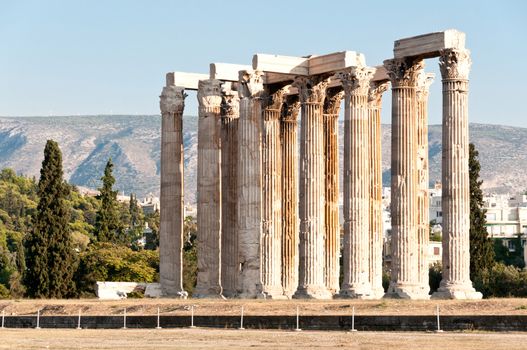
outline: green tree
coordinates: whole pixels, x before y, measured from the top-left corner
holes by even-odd
[[[103,187],[99,188],[100,194],[96,197],[100,202],[100,206],[96,216],[95,229],[95,236],[99,242],[117,242],[121,236],[123,228],[120,221],[119,208],[119,204],[117,201],[117,191],[112,190],[115,183],[115,179],[112,174],[113,168],[113,164],[111,158],[107,162],[104,172],[104,176],[101,178]]]
[[[32,230],[28,235],[25,241],[26,257],[25,285],[29,296],[41,298],[45,297],[60,298],[72,296],[75,291],[75,285],[72,278],[76,268],[76,259],[69,230],[69,208],[66,204],[69,188],[63,180],[62,157],[58,144],[54,141],[48,140],[45,147],[44,154],[38,187],[38,194],[39,200]]]
[[[159,255],[158,251],[144,250],[138,251],[134,251],[127,247],[120,245],[115,245],[107,242],[105,243],[97,243],[91,244],[87,250],[81,254],[81,260],[77,271],[76,278],[79,291],[82,296],[93,296],[95,293],[95,282],[100,281],[154,282],[158,280],[159,260]]]
[[[154,250],[159,247],[159,234],[160,218],[160,214],[159,210],[156,210],[152,213],[145,215],[145,222],[147,222],[150,230],[146,232],[145,237],[146,242],[145,249]]]
[[[479,175],[480,171],[479,154],[472,142],[469,146],[469,169],[470,191],[470,274],[472,281],[476,281],[481,280],[481,274],[487,269],[491,269],[495,262],[494,249],[492,240],[489,236],[485,226],[486,224],[486,212],[483,208],[483,194],[481,189],[482,181]]]
[[[195,218],[191,216],[187,216],[184,220],[184,235],[185,239],[183,249],[183,288],[191,295],[196,285],[197,279],[197,222]]]
[[[130,196],[129,209],[129,217],[130,215],[128,234],[132,249],[138,250],[141,246],[137,245],[137,241],[143,237],[144,217],[142,210],[138,203],[136,195],[132,193]]]

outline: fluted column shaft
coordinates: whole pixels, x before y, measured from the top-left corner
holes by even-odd
[[[385,60],[384,64],[392,83],[392,148],[391,179],[392,245],[392,274],[388,294],[393,297],[416,299],[429,297],[419,287],[418,263],[417,208],[418,181],[417,174],[417,107],[416,94],[417,76],[423,70],[423,60],[403,59]]]
[[[240,116],[238,124],[238,143],[237,218],[239,269],[238,295],[242,298],[263,297],[262,288],[260,250],[262,227],[262,170],[261,144],[262,128],[261,97],[263,90],[262,73],[257,71],[245,71],[240,73]]]
[[[331,298],[331,294],[325,286],[324,278],[324,162],[323,103],[327,86],[327,80],[316,77],[300,77],[295,79],[294,84],[298,87],[302,113],[301,128],[300,158],[299,213],[300,220],[299,247],[299,284],[293,298],[314,298],[318,299]]]
[[[418,120],[417,127],[417,156],[418,188],[417,200],[418,212],[417,216],[418,256],[418,274],[419,278],[418,282],[424,293],[429,293],[429,265],[428,256],[429,234],[429,179],[428,156],[428,96],[430,84],[433,82],[434,74],[422,72],[419,76],[416,93],[417,103],[417,116]]]
[[[382,147],[381,143],[382,137],[381,121],[382,93],[386,91],[389,85],[389,82],[371,82],[368,101],[369,105],[369,118],[368,122],[369,128],[369,135],[370,155],[369,159],[370,177],[370,277],[370,281],[372,288],[372,295],[377,298],[384,296],[384,289],[382,283],[382,268],[383,227],[382,204]]]
[[[262,221],[261,258],[262,290],[265,297],[270,298],[284,297],[281,282],[281,247],[282,225],[282,185],[281,181],[282,165],[280,138],[280,116],[284,90],[271,91],[271,87],[266,87],[263,102],[262,154]]]
[[[479,299],[482,295],[474,290],[470,278],[470,243],[469,239],[470,217],[470,202],[468,160],[469,150],[468,117],[468,77],[471,63],[469,50],[444,50],[441,54],[439,62],[442,78],[443,94],[442,166],[443,256],[443,272],[440,287],[434,297],[461,299]]]
[[[183,290],[182,275],[182,259],[184,210],[183,169],[183,145],[182,124],[185,94],[183,88],[172,86],[165,86],[160,97],[160,106],[162,115],[161,122],[161,174],[160,202],[161,206],[160,217],[160,281],[163,295],[167,296],[185,298],[188,294]]]
[[[198,188],[197,219],[198,231],[197,235],[198,247],[198,267],[197,284],[193,296],[198,298],[209,297],[222,297],[221,276],[221,230],[222,226],[221,219],[222,214],[221,191],[221,123],[220,112],[222,99],[221,94],[221,85],[220,80],[200,80],[198,88],[199,115],[198,130],[198,171],[197,176]]]
[[[364,298],[372,298],[372,292],[369,274],[369,262],[370,252],[369,229],[370,191],[369,156],[368,93],[370,81],[373,76],[374,70],[366,67],[357,67],[339,74],[345,91],[344,140],[344,168],[343,173],[344,199],[344,243],[343,260],[344,278],[340,292],[341,297]]]
[[[291,297],[296,290],[298,285],[298,250],[299,236],[298,231],[299,227],[298,218],[298,140],[297,136],[298,122],[297,118],[300,108],[300,104],[297,97],[290,96],[286,99],[282,117],[280,124],[280,130],[282,145],[282,284],[285,296]]]
[[[224,83],[222,88],[221,141],[221,161],[222,183],[222,224],[221,247],[221,275],[223,295],[227,297],[234,297],[237,292],[237,280],[239,267],[238,258],[238,240],[236,220],[237,216],[236,212],[237,194],[237,167],[239,100],[238,92],[232,90],[231,83]]]
[[[328,89],[326,98],[324,104],[324,139],[325,173],[325,261],[325,284],[329,291],[333,294],[337,293],[339,289],[339,278],[340,234],[339,211],[339,159],[338,136],[338,120],[341,101],[344,93],[341,88],[335,88],[333,89]]]

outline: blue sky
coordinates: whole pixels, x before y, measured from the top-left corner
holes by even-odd
[[[467,46],[472,52],[473,65],[470,80],[470,121],[527,127],[527,113],[522,103],[527,99],[527,64],[527,1],[327,1],[179,1],[112,1],[0,0],[0,116],[103,114],[159,114],[158,99],[167,71],[208,72],[209,62],[225,62],[250,64],[252,55],[257,52],[290,55],[320,54],[351,49],[364,53],[368,65],[379,65],[384,59],[392,57],[393,41],[397,39],[452,28],[458,29],[467,33]],[[431,89],[430,124],[441,123],[441,91],[437,60],[427,60],[427,70],[437,73],[437,78]],[[188,94],[186,114],[197,114],[195,94]],[[388,94],[384,101],[383,122],[389,122],[390,101]]]

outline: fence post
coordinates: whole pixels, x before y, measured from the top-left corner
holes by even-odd
[[[243,325],[244,312],[244,308],[242,305],[241,309],[241,313],[240,326],[238,329],[240,330],[244,330],[245,329]]]
[[[161,329],[160,322],[160,309],[158,306],[157,311],[157,324],[156,329]]]
[[[299,326],[299,307],[297,304],[296,315],[296,329],[295,327],[294,331],[302,331],[302,330]]]
[[[123,324],[122,330],[123,329],[127,329],[126,322],[126,308],[124,308]]]
[[[194,305],[192,305],[191,308],[191,323],[190,328],[195,328],[194,323]]]
[[[80,331],[81,327],[81,310],[79,307],[78,320],[77,329],[79,329]]]
[[[38,309],[37,312],[37,323],[35,329],[41,329],[40,326],[40,309]]]
[[[436,310],[437,324],[437,328],[436,332],[441,333],[439,332],[443,332],[444,331],[440,329],[440,310],[439,305],[437,305]]]
[[[355,328],[355,308],[353,305],[352,310],[352,323],[351,332],[355,332],[358,330],[356,329]]]

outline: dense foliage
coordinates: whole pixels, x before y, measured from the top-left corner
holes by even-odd
[[[96,216],[95,229],[96,238],[100,242],[111,242],[116,243],[119,241],[123,241],[122,233],[124,228],[120,220],[119,206],[117,200],[117,191],[112,190],[115,183],[115,179],[112,174],[113,168],[113,164],[111,159],[109,159],[105,167],[104,174],[102,178],[102,186],[99,190],[100,194],[96,197],[100,202],[100,206]]]
[[[52,142],[46,150],[47,154],[42,170],[44,174],[38,184],[34,179],[18,175],[11,169],[0,170],[0,298],[31,296],[36,297],[70,297],[77,296],[90,297],[94,296],[96,281],[120,281],[153,282],[158,281],[160,211],[144,214],[134,193],[130,197],[130,202],[113,201],[117,192],[113,188],[113,184],[110,161],[103,177],[102,194],[96,197],[81,194],[77,188],[63,181],[59,146]],[[184,225],[185,234],[184,251],[184,288],[191,293],[196,283],[197,266],[196,245],[196,220],[187,216]],[[55,256],[50,258],[51,250],[69,264],[57,262]],[[105,207],[106,213],[101,213],[103,198],[110,198]],[[102,236],[97,229],[101,227],[108,228]],[[55,204],[54,210],[41,210]],[[102,223],[110,217],[111,224]],[[45,219],[53,225],[44,225]],[[63,285],[58,292],[59,281]],[[53,242],[55,248],[49,248]],[[26,259],[30,266],[26,268]]]

